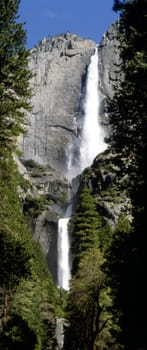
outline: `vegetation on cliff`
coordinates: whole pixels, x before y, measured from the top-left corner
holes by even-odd
[[[16,137],[24,131],[25,120],[24,115],[30,109],[29,98],[30,96],[29,81],[31,74],[28,68],[28,53],[25,47],[26,34],[21,23],[18,22],[18,14],[19,0],[2,0],[0,3],[0,35],[1,39],[0,56],[0,97],[1,101],[0,114],[0,254],[0,348],[4,350],[13,349],[34,349],[38,350],[47,349],[52,349],[56,347],[55,334],[55,312],[54,308],[56,296],[56,289],[48,270],[40,249],[32,240],[31,234],[24,216],[18,190],[21,183],[16,164],[14,161],[14,153],[16,150]]]
[[[109,121],[111,128],[110,136],[107,141],[111,152],[115,155],[120,154],[125,161],[123,168],[123,175],[127,180],[125,185],[131,201],[132,209],[132,221],[130,222],[121,214],[115,229],[109,236],[109,245],[107,239],[103,241],[103,245],[99,246],[101,231],[106,229],[99,226],[97,230],[98,241],[93,240],[95,249],[99,254],[99,264],[95,255],[95,264],[91,265],[91,253],[94,248],[90,247],[93,236],[93,223],[89,228],[86,249],[85,245],[82,253],[76,255],[75,262],[78,258],[78,265],[72,279],[68,302],[69,326],[67,333],[67,349],[93,349],[92,335],[94,330],[98,331],[94,342],[98,349],[116,349],[135,350],[147,348],[146,324],[147,305],[146,300],[147,289],[146,284],[146,268],[147,264],[146,257],[146,203],[145,199],[146,185],[146,173],[145,160],[147,149],[146,135],[147,131],[146,107],[147,97],[146,92],[147,70],[146,52],[147,18],[147,0],[118,1],[114,0],[114,9],[120,12],[119,31],[120,50],[123,64],[120,68],[124,70],[124,80],[116,85],[114,97],[109,103],[108,108]],[[92,273],[93,269],[95,276],[95,291],[98,291],[99,281],[102,277],[103,282],[99,292],[103,301],[105,293],[107,293],[107,301],[103,305],[95,292],[97,304],[96,311],[100,316],[101,307],[104,323],[103,332],[99,332],[99,319],[95,325],[96,316],[92,320],[93,306],[93,286]],[[75,220],[81,227],[87,224],[87,218],[91,212],[91,207],[79,218],[79,209]],[[80,248],[82,236],[77,225],[75,225],[73,244],[78,244],[77,253]],[[72,330],[75,335],[72,340]],[[85,243],[87,238],[83,235]],[[95,212],[95,220],[98,214]],[[72,343],[68,342],[69,337]],[[88,186],[90,183],[90,175],[89,179]]]
[[[18,21],[18,14],[19,0],[0,0],[0,34],[1,38],[0,59],[0,95],[1,99],[0,114],[0,263],[0,347],[4,350],[16,349],[42,350],[56,349],[55,330],[55,309],[62,316],[67,316],[69,323],[65,333],[65,350],[93,350],[95,345],[98,349],[129,350],[147,349],[146,317],[147,311],[146,262],[146,204],[145,197],[147,177],[145,163],[147,148],[146,137],[147,133],[146,106],[147,97],[146,92],[147,70],[146,51],[147,11],[147,0],[114,0],[114,9],[120,13],[119,30],[120,49],[123,65],[124,79],[116,89],[113,100],[109,101],[108,113],[111,132],[107,141],[112,154],[118,159],[118,153],[126,161],[126,167],[123,161],[123,176],[127,179],[126,184],[132,206],[132,223],[121,214],[115,229],[108,228],[108,223],[102,220],[99,210],[90,181],[90,174],[84,175],[78,204],[73,221],[73,234],[72,251],[74,256],[73,265],[73,272],[67,304],[66,313],[62,314],[57,300],[58,294],[39,246],[33,241],[23,211],[18,189],[22,182],[12,155],[16,152],[16,139],[24,130],[26,112],[30,110],[29,98],[31,93],[28,82],[32,75],[28,68],[28,53],[25,47],[26,34],[22,25]],[[49,202],[45,197],[36,197],[26,196],[26,204],[28,215],[35,218]],[[112,200],[117,205],[121,188],[115,186],[103,191],[103,196],[107,202]],[[61,290],[61,301],[65,308],[66,298]],[[122,174],[122,167],[119,166],[119,179]],[[37,176],[41,169],[37,168]]]
[[[145,198],[146,186],[146,176],[147,178],[145,163],[147,148],[147,141],[146,137],[147,131],[147,113],[146,115],[147,103],[146,83],[147,79],[147,48],[146,44],[147,32],[147,0],[136,0],[132,1],[114,1],[114,9],[120,11],[120,41],[121,53],[125,75],[125,79],[121,84],[109,106],[109,112],[111,128],[111,135],[108,141],[114,152],[120,151],[122,155],[128,159],[128,167],[126,171],[128,175],[128,189],[132,204],[132,209],[133,223],[132,221],[130,236],[124,236],[122,230],[119,230],[119,249],[114,254],[114,248],[118,241],[118,234],[114,238],[111,250],[111,257],[113,257],[113,261],[109,259],[109,277],[111,274],[111,281],[113,301],[113,306],[115,313],[120,315],[119,320],[122,329],[120,342],[125,349],[146,349],[147,345],[146,328],[146,314],[147,310],[146,295],[147,292],[145,275],[147,263],[146,258],[146,204]]]
[[[112,324],[112,316],[109,310],[111,303],[110,290],[106,283],[106,275],[103,270],[103,266],[105,261],[103,250],[105,241],[107,246],[107,238],[104,238],[104,233],[108,232],[108,226],[103,221],[97,210],[93,196],[85,180],[81,185],[80,194],[78,205],[73,220],[73,235],[72,250],[74,258],[73,261],[73,275],[70,286],[70,290],[67,305],[67,316],[69,320],[70,326],[67,330],[66,334],[65,349],[87,349],[92,350],[95,343],[103,348],[108,343],[114,343],[110,331]]]

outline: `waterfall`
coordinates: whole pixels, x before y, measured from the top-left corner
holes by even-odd
[[[107,147],[105,141],[104,143],[105,131],[100,120],[100,109],[101,95],[99,89],[99,79],[98,56],[98,50],[97,46],[94,53],[91,57],[90,63],[88,68],[86,84],[86,90],[83,108],[84,113],[83,118],[82,124],[81,133],[76,141],[74,145],[69,145],[67,152],[68,154],[67,177],[70,181],[74,176],[75,177],[79,174],[87,167],[91,165],[96,155],[104,151]],[[76,155],[79,154],[79,156]]]
[[[58,286],[68,291],[69,289],[69,283],[71,275],[70,270],[70,257],[69,255],[70,243],[68,231],[68,223],[71,216],[72,209],[72,205],[71,207],[70,203],[66,211],[65,216],[64,218],[59,219],[58,224]]]
[[[76,141],[76,145],[70,145],[68,151],[68,172],[67,176],[70,180],[74,177],[81,173],[86,167],[90,166],[92,162],[96,155],[102,152],[106,149],[106,145],[104,141],[105,133],[100,121],[99,109],[100,107],[100,95],[98,85],[99,81],[98,58],[98,49],[96,46],[95,53],[92,55],[88,69],[86,85],[86,90],[84,104],[84,112],[81,135],[79,137]],[[70,269],[69,252],[70,244],[68,230],[68,224],[71,214],[71,206],[70,204],[64,218],[60,219],[58,223],[58,286],[63,288],[67,291],[69,289],[70,273]],[[75,151],[78,147],[78,149],[79,158],[75,159]]]
[[[81,172],[87,167],[91,165],[96,155],[102,152],[106,149],[106,145],[104,141],[104,130],[100,122],[100,117],[99,113],[100,105],[100,96],[98,86],[99,80],[98,57],[98,49],[96,46],[95,52],[91,59],[88,69],[87,81],[86,88],[86,93],[84,105],[84,115],[83,126],[81,135],[80,152],[79,163]]]

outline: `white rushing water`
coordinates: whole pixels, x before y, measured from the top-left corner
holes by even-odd
[[[95,52],[92,56],[88,69],[86,85],[86,92],[84,104],[84,116],[83,120],[82,131],[77,143],[79,147],[79,156],[78,161],[75,162],[74,157],[74,147],[70,146],[68,150],[68,173],[67,177],[71,179],[76,176],[80,173],[87,167],[91,165],[96,155],[102,152],[106,149],[106,145],[104,141],[104,137],[105,135],[104,130],[100,122],[99,110],[100,106],[100,95],[98,87],[99,78],[98,63],[98,50],[96,47]],[[64,218],[60,219],[58,223],[58,287],[66,289],[64,290],[69,290],[69,283],[71,275],[70,270],[70,261],[69,257],[70,243],[68,231],[68,224],[71,214],[72,210],[70,204]]]
[[[70,246],[70,241],[68,231],[68,223],[71,215],[72,209],[71,205],[68,206],[68,207],[64,218],[59,219],[58,224],[58,286],[68,291],[69,289],[69,283],[71,275],[70,268],[70,258],[69,254]]]
[[[91,59],[88,69],[87,81],[86,88],[86,93],[84,107],[84,118],[82,132],[81,137],[80,152],[80,156],[79,160],[80,170],[83,171],[87,167],[91,165],[96,155],[102,152],[106,149],[106,144],[104,141],[104,137],[105,135],[104,130],[100,122],[100,117],[99,113],[100,105],[100,95],[98,87],[99,80],[98,57],[98,48],[96,48],[94,54]]]
[[[68,155],[68,164],[67,177],[70,181],[74,176],[75,177],[79,174],[87,167],[91,165],[96,155],[104,151],[107,147],[105,141],[104,143],[105,131],[100,120],[100,104],[102,96],[99,90],[99,79],[98,56],[98,49],[96,46],[95,52],[91,57],[90,63],[88,68],[86,84],[86,90],[83,108],[84,113],[83,117],[82,128],[81,133],[78,139],[74,145],[70,145],[67,151]],[[78,148],[79,157],[76,159],[74,150]]]

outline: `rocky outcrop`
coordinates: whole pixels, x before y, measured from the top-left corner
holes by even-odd
[[[123,78],[121,66],[121,61],[119,43],[118,38],[119,22],[115,22],[114,25],[113,23],[103,36],[99,46],[99,61],[100,81],[101,89],[106,98],[112,98],[114,93],[114,86],[116,89],[116,85]]]
[[[41,165],[36,163],[32,160],[27,160],[21,159],[21,162],[17,160],[18,168],[20,172],[24,179],[22,183],[20,195],[23,204],[24,212],[28,217],[31,224],[33,239],[39,243],[42,249],[44,255],[47,261],[51,272],[57,284],[57,266],[58,262],[57,255],[57,246],[58,222],[59,218],[63,217],[68,204],[69,196],[71,189],[69,184],[67,180],[63,175],[63,174],[49,166]]]
[[[113,154],[110,148],[104,152],[98,155],[95,159],[91,167],[85,170],[82,177],[81,182],[86,181],[91,190],[94,197],[97,209],[100,214],[109,224],[114,229],[118,221],[120,214],[124,214],[128,221],[132,220],[131,212],[132,208],[127,188],[128,179],[128,175],[127,168],[128,160],[122,158],[121,154]]]
[[[33,94],[32,99],[32,112],[28,114],[27,119],[28,124],[27,129],[27,133],[20,142],[20,149],[23,151],[24,159],[32,159],[39,163],[49,165],[65,174],[66,172],[66,158],[68,145],[72,143],[77,136],[78,128],[77,120],[81,112],[81,100],[83,92],[86,75],[87,67],[96,44],[92,41],[83,39],[79,36],[66,33],[55,37],[45,38],[41,41],[39,45],[33,48],[30,52],[30,57],[29,66],[34,76],[31,82],[31,86]]]

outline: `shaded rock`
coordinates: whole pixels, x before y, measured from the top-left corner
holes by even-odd
[[[116,88],[116,84],[118,83],[119,85],[119,81],[123,79],[123,75],[122,71],[121,66],[122,61],[120,55],[120,46],[118,38],[119,24],[118,20],[117,22],[113,23],[109,28],[104,34],[100,43],[99,48],[99,60],[100,82],[101,88],[103,92],[103,93],[106,97],[107,98],[112,98],[114,93],[114,88]]]
[[[58,222],[59,218],[64,216],[65,211],[68,204],[71,189],[67,180],[60,172],[54,169],[49,166],[44,166],[36,163],[32,160],[26,160],[22,160],[23,163],[21,168],[29,181],[30,185],[26,191],[22,189],[21,193],[21,197],[23,201],[24,213],[29,216],[31,221],[32,235],[34,240],[39,243],[42,249],[43,253],[46,258],[48,265],[53,277],[55,282],[57,283],[57,266],[58,262],[57,257],[57,248]]]
[[[114,228],[116,224],[121,213],[125,215],[130,222],[132,220],[131,209],[131,203],[127,189],[128,178],[127,171],[127,167],[128,161],[122,158],[121,154],[113,154],[109,149],[104,152],[98,155],[95,159],[91,167],[86,169],[83,174],[83,178],[82,181],[86,181],[91,189],[97,206],[98,211],[102,217],[104,217],[109,223]]]
[[[33,235],[33,239],[40,244],[41,247],[48,264],[50,271],[51,272],[55,282],[57,283],[57,261],[58,263],[57,256],[57,235],[58,229],[57,231],[58,223],[58,217],[56,214],[49,210],[44,210],[41,215],[38,216],[34,226]]]

